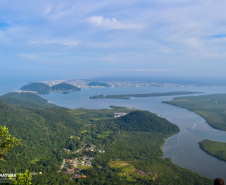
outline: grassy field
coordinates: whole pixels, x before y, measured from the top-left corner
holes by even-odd
[[[131,163],[130,161],[124,161],[119,159],[117,160],[108,162],[110,167],[119,171],[118,174],[120,175],[128,181],[132,181],[133,182],[137,181],[137,179],[142,177],[143,178],[145,177],[147,179],[152,180],[150,179],[155,180],[157,175],[157,174],[153,176],[153,177],[148,174],[143,172],[143,173],[135,168]]]
[[[226,131],[226,94],[214,94],[212,95],[206,95],[196,96],[182,97],[174,98],[173,100],[164,102],[173,105],[185,108],[194,112],[198,114],[204,118],[207,122],[208,124],[217,129]]]
[[[212,155],[218,158],[219,159],[226,161],[226,143],[213,141],[207,140],[202,140],[204,141],[200,142],[200,148],[203,149],[203,150],[211,155]]]

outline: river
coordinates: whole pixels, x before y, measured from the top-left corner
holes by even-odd
[[[174,96],[132,98],[128,100],[116,99],[89,99],[90,96],[102,94],[106,95],[109,94],[150,93],[157,92],[186,91],[190,91],[205,92],[205,94],[223,93],[226,92],[226,87],[186,87],[182,88],[176,87],[132,87],[128,88],[103,88],[83,89],[82,91],[74,92],[69,94],[55,93],[44,95],[42,97],[57,105],[72,108],[81,108],[79,107],[94,109],[102,109],[107,108],[111,105],[121,106],[149,111],[157,114],[175,124],[179,126],[180,130],[180,133],[167,139],[163,147],[164,157],[168,157],[172,159],[173,163],[185,168],[196,172],[203,176],[213,179],[219,177],[226,181],[226,162],[220,160],[206,153],[199,148],[199,142],[205,139],[208,139],[217,141],[226,142],[226,132],[214,129],[208,125],[204,119],[195,113],[192,112],[185,109],[162,103],[162,101],[171,100]]]

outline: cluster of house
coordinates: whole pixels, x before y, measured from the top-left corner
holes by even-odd
[[[22,90],[19,90],[18,93],[32,93],[37,94],[37,92],[35,91]]]
[[[85,156],[81,157],[78,157],[73,159],[69,159],[65,160],[65,158],[61,167],[61,171],[66,174],[70,174],[74,179],[82,178],[86,178],[86,175],[82,174],[81,170],[82,170],[81,168],[89,166],[92,166],[92,161],[94,158],[92,157]],[[77,153],[82,154],[84,150],[85,151],[89,151],[94,152],[104,153],[105,151],[101,149],[97,149],[97,148],[95,145],[91,144],[83,143],[80,149],[79,149],[75,151],[71,151],[67,149],[63,149],[66,151],[72,153]]]
[[[63,173],[67,174],[71,174],[73,176],[71,177],[75,179],[82,178],[86,178],[86,175],[83,175],[81,172],[81,167],[84,166],[91,166],[92,164],[92,160],[95,158],[85,156],[83,157],[72,159],[68,159],[65,161],[64,159],[64,162],[62,166],[62,169],[67,170]]]
[[[91,144],[91,146],[89,147],[87,147],[87,143],[83,143],[85,144],[79,149],[71,153],[82,153],[82,151],[90,151],[94,152],[105,153],[105,151],[101,149],[97,149],[96,146]]]
[[[32,175],[42,175],[42,172],[31,172]]]
[[[116,118],[127,115],[129,113],[119,112],[118,113],[114,113],[114,118]]]

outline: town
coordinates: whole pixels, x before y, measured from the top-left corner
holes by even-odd
[[[70,174],[72,179],[86,178],[86,175],[83,174],[82,170],[84,170],[92,167],[92,162],[95,158],[87,155],[88,152],[94,153],[105,153],[105,151],[92,144],[86,143],[82,143],[80,148],[74,151],[73,151],[69,149],[64,149],[65,153],[66,151],[67,156],[75,156],[77,155],[79,157],[64,158],[63,163],[61,166],[61,172],[66,174]],[[71,136],[70,139],[72,139],[75,137]],[[80,139],[78,136],[77,139]]]
[[[185,83],[174,83],[156,82],[151,82],[133,81],[101,81],[101,83],[105,83],[108,87],[113,87],[111,88],[118,87],[189,87],[206,86],[213,86],[210,84],[203,84]],[[75,86],[79,88],[106,88],[106,86],[100,85],[91,86],[88,84],[92,81],[91,80],[83,79],[77,79],[73,80],[60,80],[46,81],[42,81],[42,83],[44,83],[50,86],[56,85],[60,83],[68,83]]]

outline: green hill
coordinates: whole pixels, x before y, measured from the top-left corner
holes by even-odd
[[[111,86],[105,83],[97,82],[91,82],[86,85],[91,86],[98,86],[105,87],[109,87]]]
[[[10,160],[5,162],[5,166],[7,163],[17,168],[18,170],[27,168],[31,168],[29,160],[30,161],[36,158],[38,159],[48,157],[53,155],[53,150],[59,151],[62,146],[67,140],[81,125],[67,110],[56,108],[36,108],[21,106],[17,106],[8,104],[0,101],[0,125],[8,127],[11,135],[21,140],[21,145],[16,149],[18,154],[13,153],[19,161],[15,162]],[[18,157],[24,155],[27,157]],[[21,166],[21,162],[24,164]]]
[[[10,93],[8,93],[4,95],[0,96],[0,100],[2,100],[4,102],[15,105],[27,106],[34,107],[57,107],[56,105],[49,103],[48,102],[48,101],[42,98],[36,94],[35,93],[23,92],[20,93],[14,92]]]
[[[134,111],[118,119],[117,123],[120,127],[122,130],[131,131],[135,131],[150,132],[148,131],[154,132],[158,132],[164,134],[168,134],[175,133],[179,132],[179,128],[175,125],[171,123],[165,119],[160,117],[155,114],[151,113],[147,111]]]
[[[26,85],[20,88],[20,90],[25,91],[32,91],[39,94],[48,94],[52,91],[76,91],[81,90],[81,89],[77,87],[67,83],[60,83],[56,85],[54,85],[50,87],[49,85],[42,83],[33,83]]]
[[[51,87],[51,91],[76,91],[81,90],[81,89],[77,87],[67,83],[59,83],[59,84],[52,86]]]
[[[39,94],[46,94],[50,93],[50,86],[46,85],[48,84],[40,83],[33,83],[26,85],[20,88],[20,90],[27,91],[33,91],[38,93]]]

